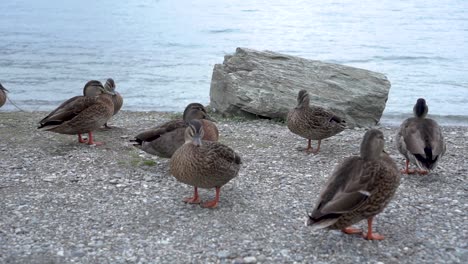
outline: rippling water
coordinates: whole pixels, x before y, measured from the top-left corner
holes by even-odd
[[[68,1],[48,0],[1,0],[0,8],[0,82],[11,91],[10,96],[15,103],[26,110],[51,110],[64,100],[80,93],[86,80],[114,77],[118,89],[125,97],[124,110],[139,110],[181,111],[186,104],[193,101],[209,103],[209,89],[213,65],[223,61],[223,56],[233,52],[239,46],[263,50],[267,49],[293,55],[353,66],[384,73],[390,79],[392,86],[384,116],[386,120],[398,119],[411,113],[412,106],[418,97],[426,97],[432,114],[464,120],[468,113],[468,1],[439,1],[431,0],[417,1],[375,0],[353,1],[296,1],[288,0],[272,1],[184,0],[150,1],[72,0]],[[16,110],[9,103],[2,110]]]

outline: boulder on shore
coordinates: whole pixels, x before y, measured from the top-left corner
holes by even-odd
[[[298,90],[304,89],[309,92],[311,105],[316,105],[332,110],[336,114],[345,118],[349,126],[372,126],[378,123],[384,110],[391,84],[383,74],[353,67],[301,58],[268,51],[260,51],[244,48],[237,48],[235,54],[225,56],[223,64],[215,64],[213,72],[210,91],[210,105],[217,111],[228,116],[235,115],[285,119],[289,110],[296,106]]]

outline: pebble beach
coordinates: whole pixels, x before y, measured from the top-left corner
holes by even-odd
[[[38,120],[45,116],[47,112],[0,112],[0,263],[278,263],[466,263],[468,259],[467,168],[466,162],[468,127],[443,127],[448,150],[436,170],[427,175],[402,175],[401,184],[394,199],[384,211],[376,217],[374,230],[386,236],[384,241],[367,241],[358,235],[346,235],[337,231],[322,230],[313,232],[304,225],[307,212],[311,211],[323,186],[337,164],[349,155],[358,155],[360,142],[365,132],[364,128],[348,129],[336,136],[323,141],[318,155],[308,155],[296,149],[307,145],[305,140],[291,133],[283,123],[266,120],[227,119],[215,116],[220,133],[220,141],[236,150],[242,156],[243,164],[239,176],[222,188],[220,204],[217,209],[207,209],[183,203],[182,199],[192,194],[192,188],[176,181],[168,172],[169,160],[149,155],[132,146],[129,141],[136,133],[176,117],[176,114],[155,112],[134,112],[122,111],[109,122],[114,128],[110,130],[103,129],[95,133],[96,140],[105,142],[104,146],[90,146],[78,143],[76,137],[36,130]],[[401,168],[405,161],[395,148],[396,126],[378,127],[384,132],[387,151]],[[214,198],[214,190],[201,190],[202,201]],[[366,230],[365,221],[358,225]]]

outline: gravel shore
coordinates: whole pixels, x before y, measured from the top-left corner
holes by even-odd
[[[307,141],[289,132],[284,124],[266,120],[249,121],[217,118],[222,142],[230,146],[240,154],[244,163],[238,176],[222,189],[219,206],[215,209],[204,209],[196,205],[183,204],[182,199],[192,194],[192,188],[176,181],[168,172],[168,160],[149,155],[133,147],[129,141],[137,132],[169,120],[174,114],[151,112],[121,112],[108,123],[116,128],[95,132],[95,139],[107,143],[99,147],[78,144],[76,137],[36,130],[37,122],[48,113],[0,112],[0,263],[295,263],[468,263],[468,188],[467,179],[468,127],[443,127],[447,143],[447,151],[437,170],[428,175],[404,175],[394,200],[375,220],[375,230],[387,237],[382,241],[367,241],[356,235],[346,235],[336,231],[321,230],[314,233],[304,225],[307,211],[311,210],[324,184],[335,166],[347,156],[358,154],[364,129],[351,129],[322,142],[321,151],[318,155],[308,155],[295,149],[306,146]],[[396,127],[380,127],[386,136],[386,149],[401,168],[405,162],[395,148]],[[201,199],[206,200],[214,197],[214,190],[201,190]],[[363,220],[360,226],[367,229]]]

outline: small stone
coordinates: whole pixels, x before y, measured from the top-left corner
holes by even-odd
[[[258,261],[263,262],[266,260],[266,256],[262,254],[258,256],[257,259]]]
[[[280,254],[284,256],[285,257],[289,257],[289,252],[291,252],[287,249],[284,249],[280,251]]]
[[[223,259],[228,258],[230,254],[230,252],[226,250],[221,250],[223,251],[219,251],[217,254],[218,258]]]
[[[119,180],[118,182],[118,179],[113,179],[109,180],[109,183],[114,184],[118,184]]]
[[[27,233],[24,229],[20,228],[16,228],[15,230],[15,234],[23,234]]]
[[[231,263],[236,264],[243,264],[244,263],[244,259],[239,257],[240,258],[237,258]]]
[[[245,262],[243,263],[256,263],[257,261],[256,257],[252,256],[246,256],[248,257],[244,257],[243,261]]]
[[[76,257],[80,258],[85,256],[85,252],[84,252],[80,249],[73,251],[71,255],[72,257]]]
[[[58,178],[55,176],[50,176],[43,178],[43,181],[48,182],[52,182],[56,180]]]
[[[144,176],[144,180],[148,182],[154,181],[154,178],[150,176]]]

